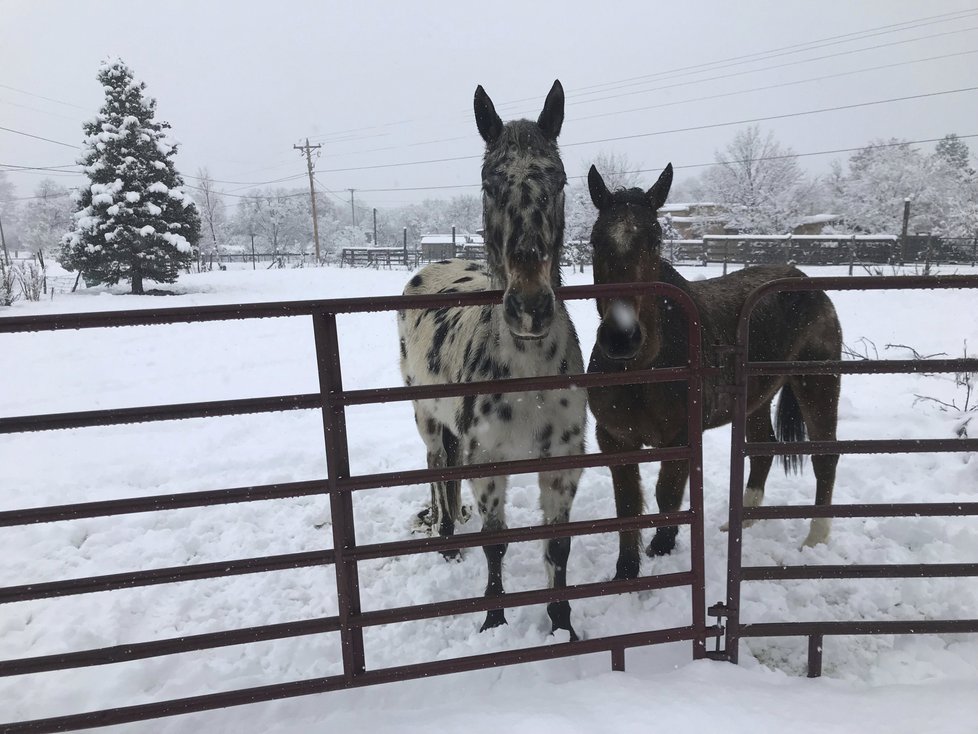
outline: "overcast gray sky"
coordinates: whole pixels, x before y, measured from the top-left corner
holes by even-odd
[[[158,116],[173,124],[173,137],[183,144],[176,163],[185,175],[207,166],[226,191],[239,194],[253,184],[304,174],[304,162],[292,146],[307,136],[324,147],[316,169],[319,183],[343,199],[356,187],[358,202],[384,206],[475,192],[482,146],[471,113],[475,85],[484,85],[503,118],[536,116],[555,77],[561,79],[568,97],[561,142],[568,175],[581,175],[599,151],[620,152],[643,168],[658,170],[672,160],[680,180],[699,171],[742,125],[722,124],[777,115],[795,115],[759,123],[800,154],[859,146],[876,137],[938,138],[947,133],[978,134],[978,94],[975,90],[806,115],[795,113],[978,86],[978,3],[955,0],[792,1],[788,0],[687,0],[683,2],[460,2],[311,2],[75,0],[0,0],[0,126],[74,145],[81,144],[81,121],[94,115],[104,98],[95,76],[101,58],[121,55],[158,101]],[[0,130],[0,163],[19,166],[58,166],[75,162],[74,149]],[[20,196],[29,196],[44,173],[7,171]],[[835,155],[802,158],[806,169],[822,173]],[[59,174],[57,181],[77,186],[80,176]],[[304,178],[274,184],[303,187]]]

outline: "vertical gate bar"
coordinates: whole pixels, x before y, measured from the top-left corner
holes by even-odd
[[[703,466],[702,445],[702,353],[700,320],[694,304],[688,302],[685,306],[688,327],[687,384],[687,444],[690,449],[689,467],[690,509],[694,516],[691,526],[691,569],[694,577],[691,589],[692,613],[692,624],[696,633],[693,639],[693,659],[702,659],[706,654],[705,548],[704,529]]]
[[[748,358],[748,333],[749,315],[741,314],[735,347],[732,353],[734,376],[734,401],[731,428],[731,453],[728,534],[727,606],[727,620],[725,642],[727,660],[737,664],[739,656],[739,614],[742,559],[742,538],[744,471],[746,456],[746,423],[747,383],[746,366]]]
[[[823,639],[823,634],[813,634],[808,637],[808,670],[807,677],[812,678],[820,677],[822,673]]]
[[[344,675],[349,681],[364,672],[365,666],[362,628],[350,626],[351,619],[361,613],[357,560],[348,558],[348,551],[356,546],[352,493],[338,491],[338,480],[351,476],[346,431],[345,408],[333,399],[342,392],[342,382],[336,317],[334,313],[319,312],[313,316],[313,322],[321,393],[327,467],[327,479],[332,527],[338,607]]]

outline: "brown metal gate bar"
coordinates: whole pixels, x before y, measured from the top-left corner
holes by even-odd
[[[323,416],[328,468],[328,479],[72,504],[0,512],[0,527],[322,494],[329,495],[333,524],[333,549],[0,588],[0,603],[257,572],[331,564],[335,565],[339,614],[335,616],[0,662],[0,675],[17,675],[103,664],[309,634],[340,631],[343,655],[342,675],[2,725],[5,731],[57,731],[113,724],[331,690],[595,652],[611,652],[614,669],[623,669],[625,648],[683,640],[692,641],[694,658],[704,656],[706,636],[720,633],[720,627],[706,625],[704,597],[701,388],[702,376],[715,370],[701,367],[700,328],[696,308],[684,293],[664,284],[566,287],[558,294],[563,300],[616,296],[635,291],[667,296],[687,312],[690,344],[687,366],[637,372],[513,379],[471,384],[369,389],[343,392],[335,316],[339,314],[500,303],[500,292],[201,307],[0,319],[0,334],[6,333],[280,317],[312,316],[321,392],[309,394],[0,418],[0,434],[101,425],[319,408]],[[667,525],[691,526],[691,570],[686,572],[506,594],[506,607],[649,589],[692,586],[692,623],[688,626],[367,671],[362,640],[363,627],[486,610],[500,602],[479,597],[365,612],[360,609],[357,564],[360,560],[508,542]],[[350,475],[344,406],[420,398],[636,383],[646,381],[685,381],[688,387],[689,444],[685,447],[504,462],[436,470],[416,470],[357,476]],[[690,509],[679,512],[521,528],[493,533],[356,545],[352,508],[352,491],[440,480],[568,467],[587,467],[677,459],[690,462]]]
[[[742,623],[740,619],[740,586],[743,581],[845,578],[924,578],[978,576],[978,563],[746,567],[742,565],[743,520],[827,517],[965,516],[978,515],[977,502],[848,504],[819,507],[786,506],[743,508],[744,464],[748,456],[885,453],[925,453],[977,451],[978,439],[898,439],[799,442],[791,443],[748,443],[746,439],[747,380],[758,375],[925,373],[978,371],[978,359],[749,362],[749,325],[754,306],[763,298],[781,291],[939,289],[978,289],[978,276],[945,276],[845,277],[792,278],[774,281],[756,289],[747,300],[740,315],[734,352],[735,398],[731,440],[730,507],[726,603],[710,609],[726,619],[726,652],[716,656],[737,662],[740,637],[806,635],[809,639],[809,677],[821,675],[823,635],[918,634],[978,632],[978,619],[958,620]]]

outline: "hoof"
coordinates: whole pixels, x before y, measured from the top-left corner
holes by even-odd
[[[564,627],[560,627],[554,626],[551,631],[551,635],[555,635],[559,628],[566,630],[569,634],[569,642],[579,641],[579,637],[576,633],[572,626]]]
[[[503,609],[488,611],[485,621],[479,631],[483,632],[489,629],[507,624]]]
[[[750,528],[752,526],[758,521],[755,520],[743,520],[740,526],[744,529]],[[725,522],[718,528],[722,532],[729,532],[729,523]]]
[[[570,622],[570,604],[566,601],[558,601],[547,604],[547,611],[552,623],[552,635],[559,629],[568,631],[572,642],[579,639]]]
[[[830,534],[831,524],[831,519],[827,518],[816,518],[811,521],[809,533],[801,547],[814,547],[820,544],[827,543]]]
[[[650,557],[669,555],[674,550],[678,529],[677,527],[664,527],[658,529],[646,550],[646,554]]]
[[[616,568],[616,572],[613,580],[625,580],[637,578],[639,574],[640,564],[639,558],[637,556],[625,558],[619,557]]]
[[[452,550],[441,551],[441,555],[446,562],[453,562],[460,563],[462,560],[462,553],[460,549],[454,549]]]

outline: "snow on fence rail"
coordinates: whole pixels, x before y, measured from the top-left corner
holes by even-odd
[[[0,527],[301,496],[328,495],[330,506],[333,548],[314,551],[138,571],[0,588],[0,604],[151,585],[323,565],[335,567],[338,613],[332,616],[0,662],[0,675],[12,676],[121,662],[206,649],[322,633],[340,634],[343,674],[164,701],[1,724],[4,732],[49,732],[110,725],[420,677],[599,652],[610,652],[613,669],[623,670],[626,648],[678,641],[691,641],[693,658],[706,656],[706,637],[721,635],[721,627],[707,624],[705,604],[701,411],[702,375],[716,371],[701,366],[700,329],[695,306],[685,293],[665,283],[566,287],[559,292],[564,300],[617,296],[628,293],[664,294],[688,311],[689,345],[686,365],[656,370],[511,379],[477,383],[343,391],[336,315],[357,313],[501,303],[502,292],[196,307],[0,318],[0,334],[297,316],[312,317],[321,391],[308,394],[0,418],[0,434],[65,428],[306,409],[322,410],[328,476],[319,480],[73,504],[0,512]],[[690,570],[624,580],[578,584],[559,589],[540,589],[505,594],[506,607],[683,586],[691,587],[690,625],[369,670],[362,645],[364,628],[486,610],[500,606],[499,597],[478,597],[361,612],[357,564],[365,560],[513,542],[679,524],[691,526]],[[656,380],[688,383],[688,445],[611,454],[603,453],[352,476],[346,437],[345,407],[411,399],[649,382]],[[351,496],[358,490],[561,468],[605,466],[664,460],[687,460],[690,465],[690,508],[684,511],[518,528],[497,532],[357,545]]]
[[[737,264],[794,263],[819,265],[909,263],[957,264],[978,262],[978,238],[949,238],[908,236],[905,241],[894,235],[745,235],[706,235],[702,239],[680,240],[663,240],[663,247],[673,260],[704,264],[710,263]]]

